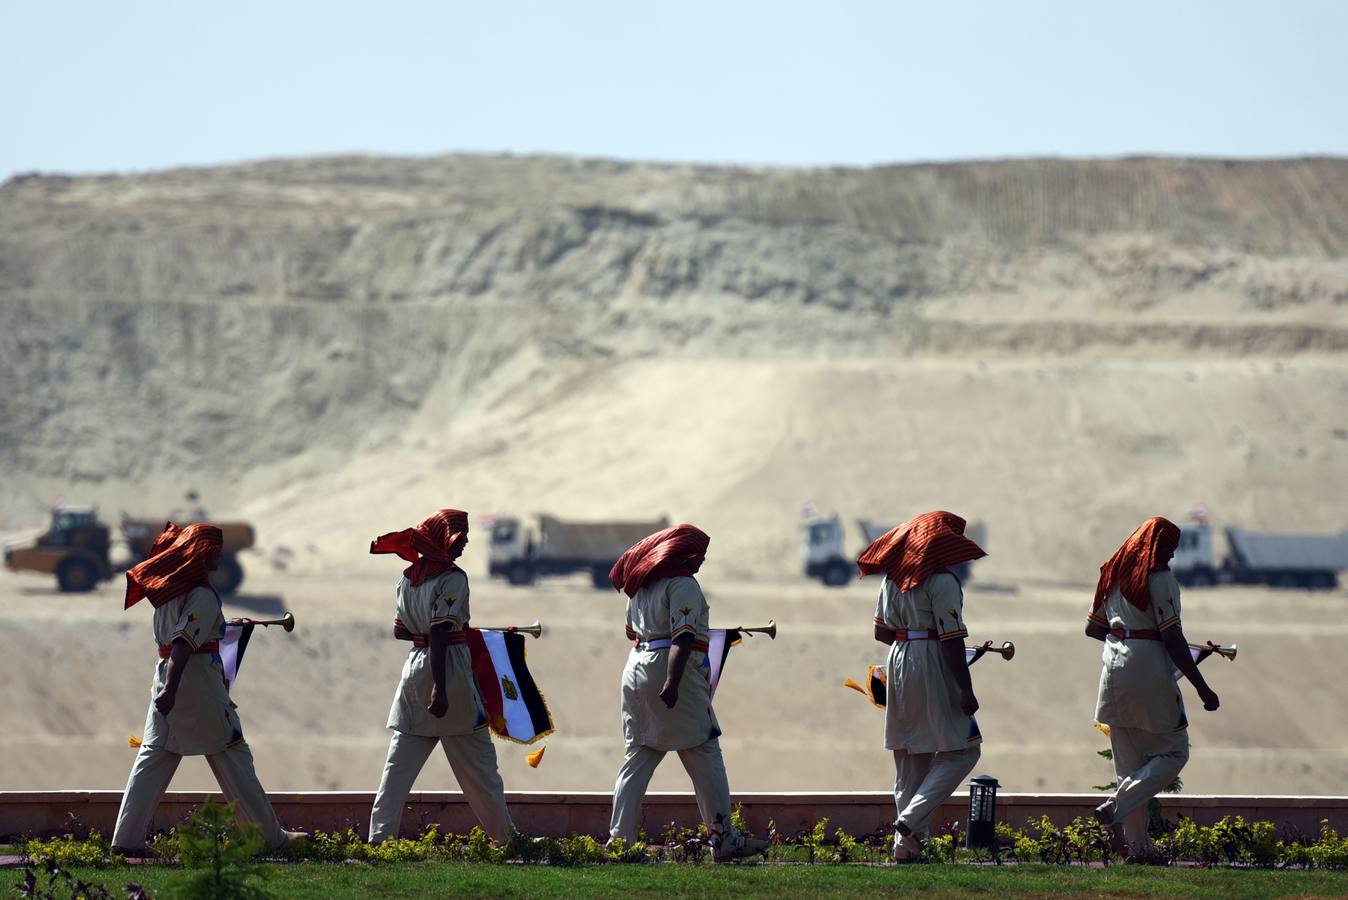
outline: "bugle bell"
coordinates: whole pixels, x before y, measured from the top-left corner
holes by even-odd
[[[777,627],[774,620],[770,619],[767,625],[763,626],[749,627],[740,626],[732,630],[742,633],[760,633],[767,634],[771,639],[775,640],[777,631]]]
[[[290,612],[286,612],[280,619],[264,620],[260,620],[249,618],[241,618],[231,619],[227,624],[236,625],[248,625],[261,626],[280,625],[282,629],[288,633],[293,631],[295,626],[295,618]]]

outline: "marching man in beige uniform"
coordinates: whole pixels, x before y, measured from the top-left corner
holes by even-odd
[[[1180,528],[1162,517],[1151,517],[1140,526],[1102,567],[1085,634],[1105,643],[1095,719],[1108,728],[1118,789],[1094,814],[1105,825],[1122,824],[1129,860],[1146,862],[1155,856],[1147,831],[1147,802],[1175,779],[1189,758],[1188,722],[1175,673],[1176,668],[1192,683],[1207,710],[1217,710],[1220,702],[1195,665],[1180,623],[1180,588],[1168,565],[1179,543]]]
[[[469,627],[469,586],[466,574],[454,563],[468,543],[468,517],[463,511],[444,508],[411,529],[381,536],[372,543],[370,553],[395,553],[410,563],[397,587],[395,637],[413,641],[386,724],[393,732],[380,786],[372,810],[368,841],[375,844],[398,835],[405,802],[419,772],[437,745],[443,749],[463,793],[486,833],[499,842],[507,841],[512,828],[485,712],[475,681],[464,629]]]
[[[946,511],[920,515],[876,540],[857,559],[861,575],[885,573],[874,618],[874,639],[888,645],[885,746],[893,752],[896,770],[894,793],[897,812],[893,857],[898,862],[915,862],[922,856],[921,836],[926,835],[931,816],[965,779],[979,760],[981,736],[973,716],[978,707],[967,666],[961,585],[949,568],[985,556],[985,552],[963,535],[965,520]]]
[[[721,731],[711,704],[708,662],[709,608],[695,577],[709,547],[709,536],[691,525],[683,524],[652,534],[627,550],[614,565],[609,577],[616,588],[627,594],[626,635],[634,644],[623,673],[621,703],[626,755],[615,784],[610,838],[636,841],[640,822],[641,804],[655,770],[667,752],[675,751],[692,781],[700,813],[710,833],[715,861],[727,861],[763,851],[767,842],[742,834],[732,825],[730,791],[719,742]]]
[[[170,523],[154,544],[148,558],[127,572],[126,609],[147,597],[154,608],[153,630],[160,658],[155,674],[152,701],[145,720],[144,735],[123,796],[112,843],[120,851],[143,852],[150,818],[184,755],[204,755],[227,800],[236,801],[238,818],[256,822],[266,843],[273,848],[306,835],[283,830],[255,773],[252,754],[244,739],[235,706],[229,697],[218,644],[226,625],[219,598],[209,582],[208,573],[218,567],[223,542],[221,530],[209,524],[194,524],[181,529]]]

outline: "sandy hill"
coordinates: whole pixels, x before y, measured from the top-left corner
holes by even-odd
[[[706,524],[718,550],[709,573],[794,578],[799,504],[894,519],[940,505],[990,523],[990,574],[1083,582],[1140,517],[1206,500],[1226,519],[1265,528],[1341,529],[1348,454],[1348,160],[1040,160],[825,170],[749,169],[548,158],[450,156],[424,159],[353,157],[287,160],[119,177],[18,176],[0,188],[0,449],[0,532],[39,523],[53,495],[154,514],[195,486],[216,511],[253,516],[265,547],[288,546],[303,569],[368,567],[363,542],[438,505],[584,516],[665,514]]]

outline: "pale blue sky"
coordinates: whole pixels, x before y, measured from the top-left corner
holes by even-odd
[[[1033,155],[1095,156],[1145,153],[1250,156],[1348,153],[1348,2],[1205,0],[914,2],[515,2],[183,2],[0,0],[0,179],[19,171],[126,171],[293,155],[348,152],[430,154],[454,151],[579,154],[641,159],[787,164],[848,164]]]

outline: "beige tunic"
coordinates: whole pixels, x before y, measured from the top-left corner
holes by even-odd
[[[944,572],[930,576],[911,591],[903,592],[886,576],[881,587],[874,622],[892,630],[925,630],[933,633],[935,639],[895,641],[890,650],[887,663],[885,747],[917,754],[965,750],[982,740],[976,722],[960,710],[960,692],[949,671],[939,645],[942,640],[962,640],[968,635],[962,617],[962,591],[956,577]]]
[[[666,678],[670,648],[630,652],[622,678],[622,721],[627,749],[642,746],[661,751],[682,750],[696,747],[722,734],[711,704],[708,660],[704,651],[693,650],[680,682],[678,699],[673,709],[666,708],[658,696]],[[627,626],[642,641],[693,634],[695,640],[704,644],[709,638],[709,607],[695,578],[681,576],[660,580],[642,589],[627,604]]]
[[[487,727],[487,720],[472,670],[470,651],[464,643],[447,647],[445,688],[448,702],[446,715],[438,719],[428,712],[433,686],[429,648],[414,647],[407,657],[386,726],[406,734],[432,737],[465,734]],[[460,631],[469,625],[469,587],[466,573],[454,569],[414,587],[405,576],[397,586],[396,615],[413,634],[429,635],[432,626],[448,622],[452,631]]]
[[[174,705],[168,717],[161,715],[151,701],[142,740],[144,746],[182,755],[205,755],[221,753],[229,746],[244,739],[234,703],[229,698],[220,654],[195,653],[189,657],[180,682]],[[199,587],[162,605],[154,612],[153,629],[156,645],[170,645],[177,637],[186,640],[194,649],[223,637],[225,624],[219,599],[211,589]],[[167,679],[168,660],[160,659],[156,668],[152,696],[160,692]]]
[[[1143,639],[1120,640],[1111,635],[1105,639],[1095,719],[1104,724],[1159,733],[1172,732],[1186,728],[1188,724],[1180,691],[1173,674],[1175,668],[1162,642]],[[1117,587],[1110,594],[1101,610],[1091,615],[1092,621],[1113,628],[1162,631],[1180,625],[1180,589],[1172,571],[1153,572],[1149,579],[1151,602],[1146,610],[1141,610],[1125,599]]]

